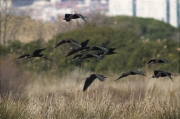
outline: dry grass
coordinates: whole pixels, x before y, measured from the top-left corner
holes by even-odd
[[[31,76],[26,72],[25,71],[23,72],[20,68],[19,70],[18,63],[14,62],[13,61],[9,59],[9,57],[13,57],[15,60],[15,56],[11,55],[13,56],[8,56],[4,58],[0,59],[0,90],[1,94],[0,94],[1,96],[5,94],[11,93],[13,95],[15,94],[16,95],[20,94],[24,92],[24,90],[30,81],[30,78],[27,77]]]
[[[176,83],[171,82],[168,78],[164,78],[154,79],[147,80],[151,73],[148,74],[148,77],[136,76],[131,76],[122,79],[118,81],[114,81],[120,74],[106,74],[107,78],[104,83],[97,80],[96,79],[86,92],[82,92],[82,90],[84,83],[83,79],[91,74],[91,72],[86,71],[79,69],[77,69],[67,75],[61,77],[41,75],[40,74],[32,76],[32,82],[27,85],[24,94],[20,98],[15,100],[13,96],[6,96],[1,99],[1,106],[0,110],[1,118],[17,118],[50,119],[64,119],[62,118],[71,119],[103,119],[107,118],[118,119],[160,119],[179,119],[180,117],[180,77],[173,77],[175,82]]]

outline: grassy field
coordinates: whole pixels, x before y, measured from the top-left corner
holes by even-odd
[[[6,16],[2,16],[1,25],[2,23],[2,40],[4,44],[1,45],[1,53],[0,64],[1,68],[0,77],[0,119],[180,119],[180,76],[172,76],[174,83],[167,77],[155,79],[147,79],[153,75],[152,69],[161,69],[176,74],[179,72],[179,45],[178,47],[179,30],[163,22],[157,20],[123,16],[107,17],[100,14],[96,14],[88,17],[88,22],[86,23],[76,20],[69,22],[62,21],[63,17],[59,16],[57,20],[54,24],[50,23],[44,23],[37,21],[25,16]],[[86,39],[90,39],[88,46],[101,46],[109,48],[111,47],[116,48],[117,54],[100,61],[94,59],[81,62],[71,62],[70,58],[64,58],[65,54],[69,52],[69,45],[65,45],[55,49],[53,47],[59,40],[65,38],[72,38],[81,42]],[[37,48],[48,48],[41,53],[51,59],[46,61],[39,58],[16,60],[20,55],[32,52]],[[139,76],[129,76],[114,82],[122,72],[121,71],[134,68],[144,70],[147,77]],[[83,92],[84,79],[93,73],[101,74],[107,77],[105,81],[101,82],[97,79],[93,82],[87,90]],[[149,67],[145,66],[150,58],[157,58],[168,59],[171,65],[159,64]]]
[[[80,69],[76,69],[61,77],[57,77],[52,75],[40,74],[31,74],[29,81],[26,84],[24,88],[24,92],[17,96],[13,94],[6,94],[1,96],[0,117],[2,119],[67,119],[120,119],[118,118],[125,119],[180,119],[180,76],[173,77],[174,83],[169,79],[167,78],[151,79],[147,80],[152,74],[154,72],[146,72],[147,76],[146,77],[140,76],[131,76],[114,81],[120,74],[109,73],[104,75],[108,77],[104,82],[102,82],[95,80],[85,93],[82,90],[86,76],[87,78],[92,72],[87,71]],[[23,75],[21,80],[28,80],[29,77]],[[18,87],[22,81],[18,81],[19,84],[14,84]]]

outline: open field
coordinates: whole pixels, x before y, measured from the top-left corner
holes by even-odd
[[[2,34],[4,43],[0,44],[1,48],[0,69],[1,67],[0,78],[0,119],[180,119],[180,80],[179,39],[179,30],[165,23],[156,20],[132,17],[126,17],[120,16],[107,18],[102,16],[96,15],[90,19],[87,24],[76,21],[68,23],[64,23],[61,19],[54,25],[49,23],[45,24],[38,21],[31,20],[30,18],[14,17],[9,17],[9,21],[2,20],[3,27]],[[54,46],[60,39],[72,38],[82,42],[86,39],[90,39],[88,46],[102,46],[106,48],[116,48],[117,54],[99,59],[92,59],[72,61],[72,57],[65,58],[66,54],[70,52],[70,44],[65,44],[55,49]],[[103,83],[96,79],[87,90],[83,92],[84,79],[94,73],[102,74],[107,77]],[[49,60],[40,58],[22,59],[16,59],[20,56],[27,53],[30,53],[39,48],[47,48],[42,52]],[[148,80],[152,75],[154,70],[159,70],[157,69],[170,72],[179,76],[172,76],[174,84],[168,77]],[[117,81],[115,81],[123,71],[127,71],[132,69],[142,70],[147,75],[146,77],[137,75],[123,78]],[[148,61],[153,58],[167,59],[171,65],[163,64],[156,64],[152,66],[147,66]],[[89,54],[94,52],[85,52]]]
[[[42,74],[35,74],[31,75],[31,78],[27,85],[26,84],[25,91],[18,97],[10,94],[2,96],[1,99],[0,115],[2,119],[18,119],[22,118],[43,119],[93,119],[104,119],[108,118],[117,119],[168,119],[180,119],[180,85],[179,76],[173,77],[174,83],[169,79],[167,78],[151,79],[147,79],[152,76],[152,72],[146,72],[147,76],[146,77],[140,76],[131,76],[123,78],[118,81],[113,81],[120,75],[112,73],[102,74],[108,77],[105,82],[101,82],[97,80],[95,80],[85,93],[82,90],[86,76],[87,78],[92,72],[87,71],[80,69],[76,69],[67,75],[60,77],[50,75]],[[27,78],[23,77],[23,80],[29,79]]]

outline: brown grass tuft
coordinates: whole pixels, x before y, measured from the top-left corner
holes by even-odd
[[[21,110],[22,115],[19,117],[26,117],[36,119],[52,118],[65,119],[83,118],[88,119],[90,118],[99,119],[109,118],[116,119],[122,118],[127,119],[151,119],[153,118],[158,119],[167,118],[178,119],[180,116],[180,98],[179,93],[180,87],[179,76],[174,78],[175,83],[172,83],[168,78],[164,78],[154,79],[147,80],[148,77],[136,76],[131,76],[123,78],[118,81],[113,80],[117,78],[118,74],[106,74],[107,78],[104,83],[97,80],[95,80],[85,93],[82,90],[84,83],[83,79],[91,74],[91,72],[84,71],[81,69],[77,69],[64,76],[60,77],[52,76],[33,75],[33,79],[31,83],[26,87],[26,91],[24,97],[28,98],[26,103],[20,99],[19,101],[13,100],[13,97],[9,97],[10,100],[2,100],[3,105],[9,101],[22,106],[16,107],[21,109],[23,106],[29,113],[25,113]]]

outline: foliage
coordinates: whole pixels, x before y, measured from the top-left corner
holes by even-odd
[[[111,17],[108,19],[107,20],[111,23],[113,27],[117,27],[123,29],[127,29],[131,30],[135,32],[140,36],[144,36],[144,37],[152,40],[161,39],[165,39],[172,38],[174,33],[175,33],[176,29],[177,28],[175,28],[169,24],[165,23],[166,22],[161,22],[161,21],[150,18],[139,18],[135,17],[121,16],[117,16],[115,17]]]
[[[169,60],[172,65],[156,65],[156,67],[152,66],[149,67],[150,70],[159,69],[171,71],[178,72],[179,62],[178,40],[172,40],[171,37],[176,29],[173,27],[157,20],[140,18],[117,16],[119,17],[111,17],[103,19],[105,21],[103,25],[99,26],[95,23],[89,23],[82,28],[81,28],[64,33],[60,33],[55,36],[51,41],[45,42],[41,39],[32,42],[26,43],[22,43],[18,41],[9,41],[8,46],[1,46],[2,56],[11,55],[13,54],[18,57],[23,54],[30,53],[39,48],[47,48],[42,53],[50,59],[48,60],[38,58],[30,59],[24,60],[26,59],[14,60],[14,61],[19,63],[22,67],[24,69],[32,70],[38,72],[44,71],[61,75],[65,72],[70,70],[71,71],[76,67],[80,67],[88,70],[100,72],[107,72],[111,71],[118,72],[133,69],[137,69],[146,70],[148,60],[154,58],[160,58]],[[88,46],[101,46],[109,48],[111,47],[116,48],[116,51],[118,54],[111,55],[103,57],[103,59],[88,59],[82,60],[72,61],[73,56],[65,57],[71,50],[69,49],[75,46],[71,44],[67,43],[60,46],[56,48],[53,48],[56,43],[61,40],[68,38],[72,38],[80,42],[90,39]],[[84,52],[87,53],[98,53],[96,52]]]
[[[168,78],[164,78],[145,80],[151,76],[152,76],[153,70],[159,69],[171,72],[174,74],[180,73],[179,68],[179,43],[174,36],[177,32],[175,28],[158,20],[129,17],[119,16],[117,17],[111,17],[89,22],[84,26],[80,28],[63,33],[59,33],[52,39],[45,43],[43,39],[39,39],[28,43],[23,43],[17,40],[8,40],[8,45],[4,45],[0,44],[1,50],[1,55],[0,64],[2,68],[1,82],[3,84],[1,88],[4,95],[1,95],[0,114],[0,118],[6,119],[11,118],[17,119],[31,118],[35,119],[54,118],[68,119],[81,118],[124,118],[128,119],[137,118],[159,119],[164,118],[171,118],[175,119],[180,117],[179,92],[179,75],[177,78],[173,77],[175,83],[173,83]],[[108,48],[116,48],[117,54],[104,56],[102,59],[89,59],[72,61],[73,56],[65,57],[67,53],[71,51],[70,48],[75,46],[71,44],[67,43],[55,48],[54,45],[59,41],[67,38],[72,38],[80,42],[90,38],[88,46],[102,46]],[[103,82],[96,80],[91,85],[86,92],[82,92],[85,77],[89,76],[92,73],[101,73],[108,78]],[[41,52],[49,59],[47,60],[42,58],[20,59],[16,59],[21,55],[31,53],[38,48],[45,48],[47,49]],[[139,76],[130,76],[115,82],[120,73],[133,69],[144,71],[147,77]],[[160,64],[147,66],[147,62],[153,58],[160,58],[169,60],[170,65],[164,64]],[[12,92],[19,94],[24,94],[26,95],[11,97]],[[97,53],[97,51],[88,51],[87,53]]]

